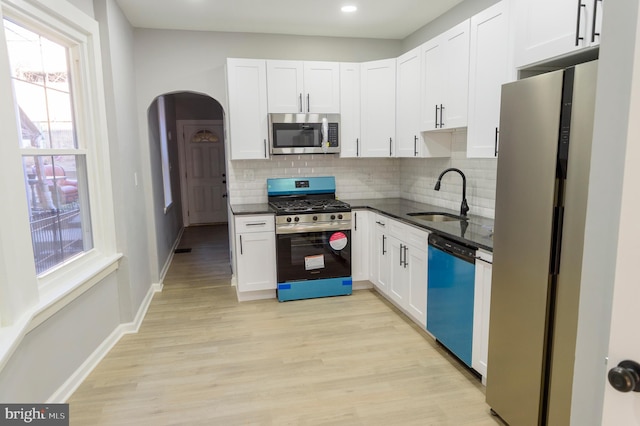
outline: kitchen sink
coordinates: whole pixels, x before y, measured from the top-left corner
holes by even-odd
[[[466,221],[468,218],[461,216],[443,212],[413,212],[407,214],[416,219],[427,221],[436,222],[461,221]]]

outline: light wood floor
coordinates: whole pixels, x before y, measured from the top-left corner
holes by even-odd
[[[279,303],[274,300],[238,303],[230,279],[226,226],[190,227],[185,232],[180,247],[192,247],[192,253],[177,253],[164,282],[164,289],[154,297],[138,334],[124,336],[69,399],[71,425],[437,425],[493,425],[502,424],[490,414],[480,382],[442,349],[424,332],[400,314],[374,291],[360,290],[349,296]]]

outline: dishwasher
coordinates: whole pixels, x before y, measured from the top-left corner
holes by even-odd
[[[471,367],[472,353],[475,269],[476,249],[432,233],[428,239],[428,271],[426,328],[435,338],[451,352],[468,366]]]

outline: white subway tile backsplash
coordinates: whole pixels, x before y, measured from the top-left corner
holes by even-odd
[[[254,203],[263,203],[267,201],[266,186],[266,178],[289,177],[336,176],[337,196],[342,199],[389,198],[400,197],[458,211],[460,205],[463,182],[457,173],[447,174],[443,179],[440,192],[433,189],[439,174],[448,167],[455,167],[461,169],[467,177],[467,198],[470,209],[470,213],[493,218],[494,214],[497,159],[466,159],[466,132],[460,131],[453,134],[451,158],[417,159],[367,158],[347,159],[329,155],[277,156],[269,160],[253,160],[231,161],[228,172],[230,199],[231,204]]]

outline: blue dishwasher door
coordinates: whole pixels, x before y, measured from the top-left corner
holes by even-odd
[[[428,248],[428,278],[427,301],[427,329],[439,341],[467,365],[471,367],[474,299],[475,261],[473,257],[466,257],[460,254],[455,255],[432,246],[431,239]]]

